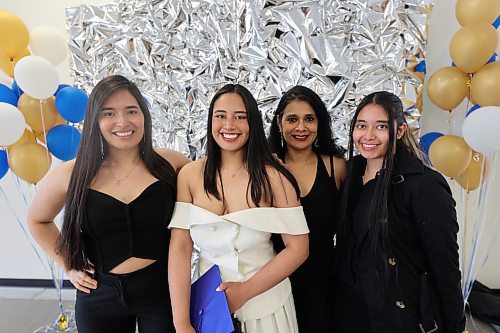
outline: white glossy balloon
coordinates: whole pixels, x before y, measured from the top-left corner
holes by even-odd
[[[30,36],[30,50],[33,55],[40,56],[50,61],[54,65],[61,63],[66,57],[68,53],[68,49],[66,36],[55,28],[48,26],[39,26],[31,31]]]
[[[10,104],[6,103],[0,102],[0,146],[7,146],[16,142],[23,134],[25,130],[25,120],[23,115],[19,109]]]
[[[45,58],[38,56],[26,56],[18,61],[14,69],[14,77],[19,87],[26,93],[33,98],[42,100],[52,96],[58,87],[59,81],[58,74],[54,66]]]
[[[468,145],[474,150],[481,153],[486,154],[500,149],[500,137],[498,129],[498,125],[500,124],[500,107],[496,106],[486,106],[480,108],[469,114],[464,121],[462,134]]]

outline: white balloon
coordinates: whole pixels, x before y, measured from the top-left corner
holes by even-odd
[[[68,53],[67,39],[63,33],[52,27],[48,26],[39,26],[31,31],[30,36],[30,50],[33,55],[40,56],[50,61],[54,65],[61,63],[66,57]]]
[[[468,145],[474,150],[481,153],[486,154],[500,149],[500,136],[498,133],[498,124],[500,124],[500,107],[496,106],[486,106],[478,109],[469,114],[464,121],[462,134]]]
[[[6,103],[0,102],[0,146],[7,146],[14,143],[23,135],[25,128],[25,120],[23,115],[21,111],[17,108],[10,104]]]
[[[14,71],[14,77],[19,87],[26,93],[33,98],[42,100],[52,96],[58,87],[59,81],[58,74],[54,66],[45,58],[38,56],[26,56],[19,60],[15,66]]]

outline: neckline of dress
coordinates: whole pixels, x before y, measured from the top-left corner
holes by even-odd
[[[296,209],[301,207],[303,206],[287,207],[251,207],[231,212],[226,214],[220,215],[205,208],[194,204],[193,203],[185,202],[178,201],[177,204],[182,203],[180,204],[185,204],[198,209],[219,217],[224,217],[235,214],[246,212],[253,210],[253,211],[258,210],[260,211],[265,210],[277,210]]]

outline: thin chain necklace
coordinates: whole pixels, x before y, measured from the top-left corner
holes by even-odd
[[[118,179],[113,173],[111,167],[109,167],[109,170],[112,176],[115,181],[116,185],[120,185],[122,181],[126,180],[131,174],[134,170],[138,163],[140,159],[137,159],[134,164],[130,171],[123,177]]]

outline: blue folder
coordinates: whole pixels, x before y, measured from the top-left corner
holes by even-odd
[[[234,328],[225,293],[215,289],[222,283],[219,267],[216,264],[191,285],[190,312],[190,319],[193,327],[197,333],[230,333],[234,331]]]

